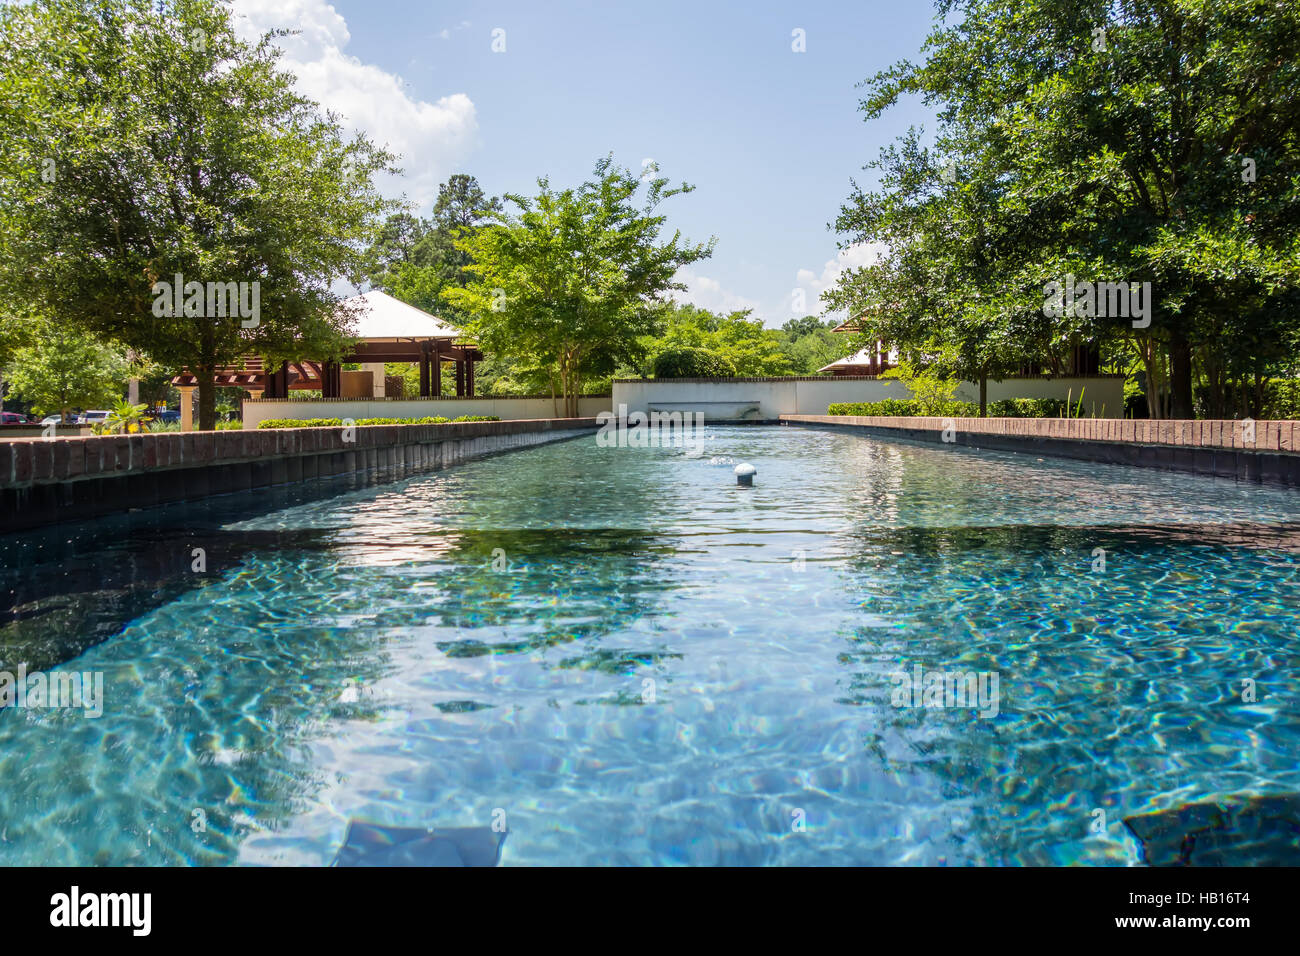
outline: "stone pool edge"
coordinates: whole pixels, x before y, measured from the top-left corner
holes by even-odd
[[[159,505],[355,473],[386,470],[405,475],[440,469],[471,459],[592,433],[599,425],[594,417],[462,423],[248,430],[37,439],[0,442],[0,533],[26,530],[60,522],[82,520]]]
[[[955,444],[965,447],[1043,455],[1112,464],[1133,465],[1293,488],[1300,487],[1300,421],[1254,421],[1254,442],[1241,421],[1093,419],[1000,419],[917,417],[913,418],[815,415],[781,415],[782,425],[833,429],[888,439]]]

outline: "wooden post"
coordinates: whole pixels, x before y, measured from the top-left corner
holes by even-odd
[[[465,396],[465,382],[464,359],[462,358],[456,361],[456,393],[459,398]]]
[[[474,362],[472,358],[466,357],[466,392],[469,397],[474,397]]]
[[[420,397],[425,398],[431,397],[430,342],[423,342],[421,348],[421,355],[419,361],[419,390]]]
[[[336,398],[341,396],[341,364],[334,361],[328,361],[321,364],[321,389],[323,398]]]

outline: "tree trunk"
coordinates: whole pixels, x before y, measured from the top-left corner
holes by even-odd
[[[213,367],[197,369],[199,405],[198,414],[198,429],[203,431],[214,430],[216,423],[215,398],[215,384],[213,380]]]
[[[1175,330],[1171,335],[1169,347],[1170,351],[1170,417],[1174,419],[1194,419],[1194,405],[1192,385],[1192,372],[1191,347],[1181,330]]]

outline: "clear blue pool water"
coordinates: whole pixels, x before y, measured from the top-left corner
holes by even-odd
[[[404,826],[485,826],[502,810],[509,827],[502,864],[1133,864],[1139,857],[1122,817],[1218,797],[1296,792],[1300,779],[1295,665],[1300,644],[1300,496],[1287,491],[1141,469],[877,441],[844,433],[773,427],[717,427],[699,460],[678,449],[602,448],[589,436],[269,511],[251,496],[168,513],[146,525],[98,525],[6,540],[0,552],[12,607],[0,636],[0,663],[23,659],[105,675],[105,713],[97,720],[66,711],[0,709],[0,858],[7,864],[329,864],[351,819]],[[916,666],[999,673],[1000,713],[986,720],[967,710],[893,707],[891,675]],[[757,487],[742,490],[717,456],[757,465]],[[208,573],[189,571],[190,547],[208,547]],[[1257,701],[1240,700],[1243,679],[1256,681]],[[1106,549],[1106,570],[1094,571],[1094,548]]]

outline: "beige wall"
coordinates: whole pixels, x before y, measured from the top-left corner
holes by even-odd
[[[441,416],[452,419],[466,415],[496,416],[502,420],[548,419],[562,417],[562,402],[559,415],[554,402],[546,398],[473,397],[475,398],[347,400],[322,399],[306,400],[271,400],[245,401],[242,406],[244,429],[254,429],[260,421],[267,419],[304,419],[331,418],[360,420],[370,418],[416,418]],[[581,397],[579,404],[579,417],[591,417],[611,409],[610,397]]]
[[[615,381],[613,388],[613,408],[626,405],[628,411],[649,411],[652,404],[658,411],[704,411],[706,419],[722,420],[733,416],[773,420],[784,414],[825,414],[829,405],[836,402],[872,402],[887,398],[908,399],[908,389],[895,379],[862,379],[825,377],[814,379],[782,379],[695,381]],[[1121,417],[1123,402],[1123,379],[1119,377],[1065,377],[1059,378],[1020,378],[988,383],[989,402],[1009,398],[1071,398],[1077,401],[1083,391],[1085,408],[1107,417]],[[959,400],[978,401],[978,384],[962,383],[955,394]],[[745,407],[757,404],[758,413],[743,414]]]
[[[369,371],[349,371],[345,370],[340,372],[340,384],[341,398],[373,398],[373,373]]]

